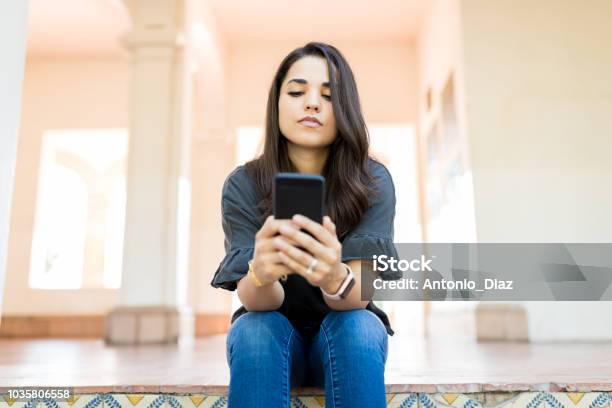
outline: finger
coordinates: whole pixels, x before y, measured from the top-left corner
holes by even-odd
[[[272,282],[277,280],[284,275],[294,274],[294,271],[282,262],[278,264],[274,264],[266,263],[263,269],[265,269],[265,273],[259,271],[257,276],[262,280],[266,282]]]
[[[285,253],[280,252],[280,256],[284,264],[288,266],[293,272],[298,274],[305,278],[308,282],[314,285],[318,285],[321,279],[320,274],[316,270],[310,273],[306,272],[307,268]]]
[[[281,235],[277,235],[270,238],[263,239],[255,243],[255,249],[263,254],[264,253],[275,252],[279,251],[275,244],[274,240],[277,239],[283,240],[286,244],[293,245],[292,240],[288,238]]]
[[[336,240],[334,236],[324,227],[320,224],[308,218],[308,217],[297,214],[292,219],[299,227],[303,228],[309,232],[320,242],[326,246],[331,246]]]
[[[298,229],[290,227],[280,228],[282,236],[294,239],[300,246],[317,258],[326,262],[332,263],[335,261],[333,249],[323,245],[318,241],[307,234],[298,230]],[[277,248],[286,248],[281,241],[277,243]]]
[[[288,224],[289,225],[296,225],[290,220],[279,220],[275,219],[273,215],[269,215],[259,231],[256,235],[256,238],[263,239],[272,237],[278,234],[280,226]]]
[[[335,237],[337,237],[336,226],[331,220],[332,219],[328,216],[325,216],[324,219],[324,227]]]
[[[273,265],[270,270],[274,276],[274,279],[277,279],[284,275],[287,275],[295,273],[292,269],[280,261],[279,260],[280,263],[276,265]]]
[[[266,219],[264,223],[256,235],[256,239],[260,239],[269,237],[273,235],[274,235],[274,216],[270,215]]]
[[[291,245],[295,246],[299,246],[299,244],[297,241],[290,237],[284,236],[279,232],[278,234],[273,237],[282,237],[285,241]],[[298,227],[294,225],[295,229],[296,228]]]
[[[310,254],[300,249],[293,246],[281,244],[282,248],[278,248],[282,251],[278,253],[283,260],[282,253],[288,256],[302,267],[303,272],[307,272],[306,271],[308,267],[315,258]],[[330,268],[329,264],[322,260],[317,258],[318,261],[315,270],[324,274],[329,272]]]
[[[276,242],[277,247],[279,250],[279,255],[283,253],[287,255],[297,262],[305,268],[312,262],[313,256],[294,246],[288,245],[284,243],[280,243]]]
[[[278,264],[282,264],[282,261],[279,256],[280,251],[279,251],[275,249],[273,252],[268,252],[261,255],[261,260],[267,264],[273,265]]]

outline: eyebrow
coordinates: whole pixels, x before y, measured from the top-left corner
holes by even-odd
[[[288,81],[287,84],[290,84],[291,82],[295,82],[299,84],[303,84],[304,85],[308,83],[305,79],[297,78],[295,78]],[[323,84],[322,82],[322,87],[330,88],[329,82],[324,82]]]

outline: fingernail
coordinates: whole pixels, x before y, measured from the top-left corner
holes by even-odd
[[[289,233],[294,230],[293,229],[287,225],[283,225],[280,227],[280,231],[283,233]]]
[[[293,216],[293,220],[297,222],[300,222],[304,220],[304,217],[301,215],[297,214]]]

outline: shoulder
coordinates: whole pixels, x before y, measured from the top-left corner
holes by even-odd
[[[369,207],[361,216],[360,222],[343,238],[343,259],[371,259],[371,255],[387,253],[392,254],[392,242],[394,234],[394,222],[396,201],[393,181],[390,173],[385,165],[373,158],[368,158],[369,182]]]
[[[240,165],[230,172],[223,184],[222,193],[223,197],[227,196],[232,197],[236,195],[245,195],[254,197],[255,191],[255,187],[251,179],[247,173],[244,165]]]
[[[371,156],[368,160],[368,167],[373,184],[373,188],[376,192],[376,193],[388,198],[390,195],[395,196],[395,189],[392,177],[389,171],[385,165]]]

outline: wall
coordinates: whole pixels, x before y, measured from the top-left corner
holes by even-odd
[[[226,176],[233,168],[233,152],[232,135],[227,115],[228,63],[228,46],[224,36],[209,8],[202,2],[195,2],[193,16],[195,23],[193,31],[194,49],[197,56],[198,68],[194,81],[193,128],[191,175],[192,190],[189,282],[188,293],[189,303],[194,309],[196,313],[221,316],[222,321],[231,312],[231,294],[223,290],[215,290],[210,284],[213,275],[224,254],[223,233],[221,226],[221,188]]]
[[[426,192],[428,180],[433,178],[428,172],[427,137],[436,122],[441,123],[441,94],[450,77],[453,77],[457,124],[457,143],[459,155],[466,168],[469,180],[469,158],[467,124],[465,108],[465,87],[463,63],[463,45],[461,11],[461,2],[457,0],[433,0],[428,2],[425,14],[417,37],[416,48],[418,64],[418,118],[420,163],[421,181],[423,185],[421,201],[422,221],[425,226],[423,239],[427,242],[475,242],[475,224],[472,201],[473,192],[468,184],[461,191],[461,195],[449,200],[451,205],[445,205],[435,218],[427,208]],[[433,335],[460,335],[473,336],[473,310],[476,306],[476,302],[428,302],[424,305],[428,331]],[[441,160],[450,153],[440,152]],[[428,107],[428,92],[432,96]],[[441,322],[447,318],[452,324]]]
[[[416,119],[416,59],[414,43],[348,44],[332,42],[347,59],[355,76],[366,122],[371,123],[414,123]],[[232,126],[263,125],[268,92],[275,72],[283,58],[295,48],[305,45],[306,42],[273,42],[265,44],[255,44],[243,43],[231,47],[229,73],[229,113]]]
[[[417,52],[419,64],[419,85],[418,94],[420,149],[422,161],[423,182],[426,183],[433,176],[427,168],[427,140],[435,124],[441,124],[442,104],[442,91],[452,75],[456,110],[457,128],[456,143],[461,161],[466,168],[469,181],[469,159],[467,126],[465,114],[465,90],[463,66],[463,51],[460,2],[456,0],[434,0],[429,3],[417,41]],[[462,189],[460,197],[456,197],[452,205],[445,206],[436,217],[428,212],[426,197],[423,197],[423,207],[427,224],[425,240],[429,242],[471,242],[475,240],[475,225],[471,202],[472,192],[470,185]],[[452,154],[448,151],[438,152],[439,162],[450,161]],[[428,97],[431,97],[430,106],[428,106]],[[451,150],[449,145],[446,150]],[[427,189],[425,184],[423,190]]]
[[[464,35],[467,107],[478,238],[482,242],[612,242],[612,218],[609,214],[612,198],[611,180],[612,166],[609,156],[612,145],[612,82],[609,77],[612,70],[612,28],[609,24],[612,13],[612,3],[606,0],[591,0],[582,2],[546,0],[535,2],[524,0],[464,0],[462,8]],[[610,303],[562,302],[526,302],[531,340],[570,339],[612,339],[612,316]]]
[[[29,59],[26,64],[23,93],[22,124],[19,138],[13,206],[11,221],[5,296],[3,313],[15,315],[38,314],[93,314],[104,313],[115,304],[116,290],[106,289],[76,291],[68,290],[37,290],[28,288],[29,263],[35,210],[42,133],[47,129],[93,128],[123,128],[127,127],[128,66],[126,61],[109,60],[47,59]]]
[[[0,321],[3,311],[3,297],[5,285],[9,230],[9,225],[14,179],[17,144],[20,119],[22,85],[26,43],[26,21],[28,5],[28,1],[20,2],[7,2],[0,4],[0,48],[2,52],[0,56],[0,64],[5,72],[0,77],[0,106],[0,153]]]

